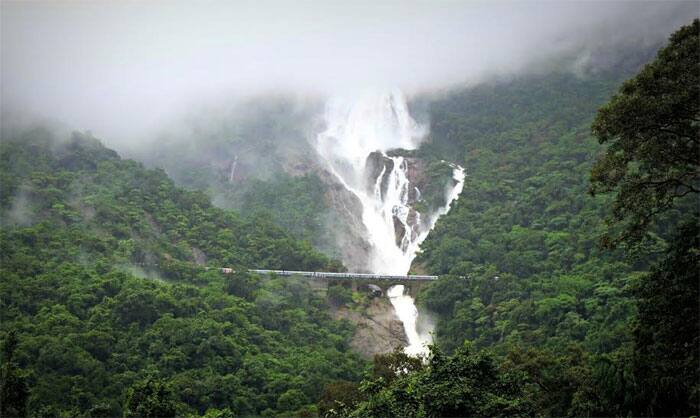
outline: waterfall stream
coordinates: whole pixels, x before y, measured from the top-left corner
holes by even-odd
[[[413,300],[409,295],[405,294],[405,289],[403,285],[396,285],[389,288],[387,294],[397,315],[402,322],[409,344],[404,350],[407,354],[415,356],[423,354],[426,354],[426,345],[431,342],[431,334],[419,333],[417,328],[418,312]]]
[[[453,165],[453,183],[446,187],[446,205],[432,213],[422,214],[410,206],[412,192],[414,202],[421,199],[421,191],[409,181],[409,166],[407,158],[393,154],[387,155],[390,150],[415,150],[427,132],[426,128],[415,121],[411,116],[404,96],[398,90],[387,93],[366,93],[352,99],[334,98],[327,103],[324,116],[325,130],[317,136],[315,145],[318,152],[326,161],[329,171],[336,176],[340,183],[358,198],[362,206],[362,221],[367,231],[367,239],[371,247],[371,259],[367,261],[372,272],[382,274],[407,274],[421,242],[425,239],[439,217],[448,211],[452,201],[456,199],[463,187],[464,172],[461,167]],[[405,351],[415,355],[425,352],[424,342],[430,342],[430,334],[419,335],[416,326],[418,313],[412,298],[404,293],[404,286],[400,285],[390,288],[388,295],[397,315],[404,325],[409,344]],[[383,164],[381,170],[374,173],[367,159],[372,155]]]

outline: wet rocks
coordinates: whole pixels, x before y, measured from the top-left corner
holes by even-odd
[[[382,200],[386,194],[388,185],[389,175],[394,168],[394,161],[383,154],[379,151],[374,151],[368,155],[365,164],[365,172],[366,176],[365,181],[368,194],[372,195],[375,191],[376,185],[380,175],[383,177],[379,180]]]
[[[408,341],[402,323],[396,315],[393,307],[388,299],[384,297],[372,298],[366,309],[362,311],[351,310],[344,307],[333,312],[335,319],[346,319],[356,325],[356,330],[351,341],[351,345],[357,352],[370,359],[376,354],[381,354],[391,352],[397,347],[404,347],[408,345]]]
[[[368,234],[365,226],[362,221],[362,206],[358,198],[337,181],[335,177],[327,171],[321,170],[320,176],[327,186],[324,198],[329,211],[326,221],[326,228],[333,237],[337,249],[345,267],[354,272],[365,272],[369,273],[368,266],[371,250],[371,246],[366,238]]]

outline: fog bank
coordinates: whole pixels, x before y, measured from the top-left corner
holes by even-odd
[[[369,88],[398,88],[408,93],[462,83],[472,83],[494,75],[514,74],[565,56],[574,70],[587,67],[592,50],[659,43],[680,26],[698,15],[698,2],[453,2],[355,1],[157,2],[104,1],[96,2],[3,2],[2,7],[2,110],[15,109],[54,118],[78,129],[90,129],[110,144],[136,138],[167,123],[169,117],[202,103],[267,92],[287,92],[322,96]]]

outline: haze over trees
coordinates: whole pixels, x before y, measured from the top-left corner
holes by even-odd
[[[204,258],[209,266],[232,266],[239,272],[251,266],[279,269],[331,270],[330,259],[311,249],[309,243],[295,240],[265,217],[244,218],[214,207],[202,193],[179,190],[161,170],[148,170],[138,163],[123,159],[88,135],[76,134],[65,142],[38,128],[15,137],[4,135],[0,150],[3,226],[0,238],[0,298],[5,345],[3,360],[3,406],[10,416],[22,414],[24,406],[29,415],[110,416],[151,416],[197,414],[218,410],[244,415],[286,413],[314,409],[324,384],[338,379],[357,380],[364,361],[348,350],[352,325],[330,319],[324,300],[314,293],[307,281],[292,279],[265,279],[242,272],[229,277],[198,264]]]

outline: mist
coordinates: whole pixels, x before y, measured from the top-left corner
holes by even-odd
[[[516,74],[550,65],[569,65],[576,72],[590,68],[592,54],[601,48],[621,48],[630,44],[655,45],[664,41],[670,33],[698,15],[698,2],[587,2],[573,3],[531,2],[404,2],[394,1],[312,2],[266,1],[246,2],[2,2],[2,112],[12,111],[53,118],[76,129],[89,129],[112,146],[134,142],[172,122],[173,118],[197,106],[254,95],[280,92],[322,97],[370,89],[399,88],[407,94],[460,84],[472,84],[495,76]]]

